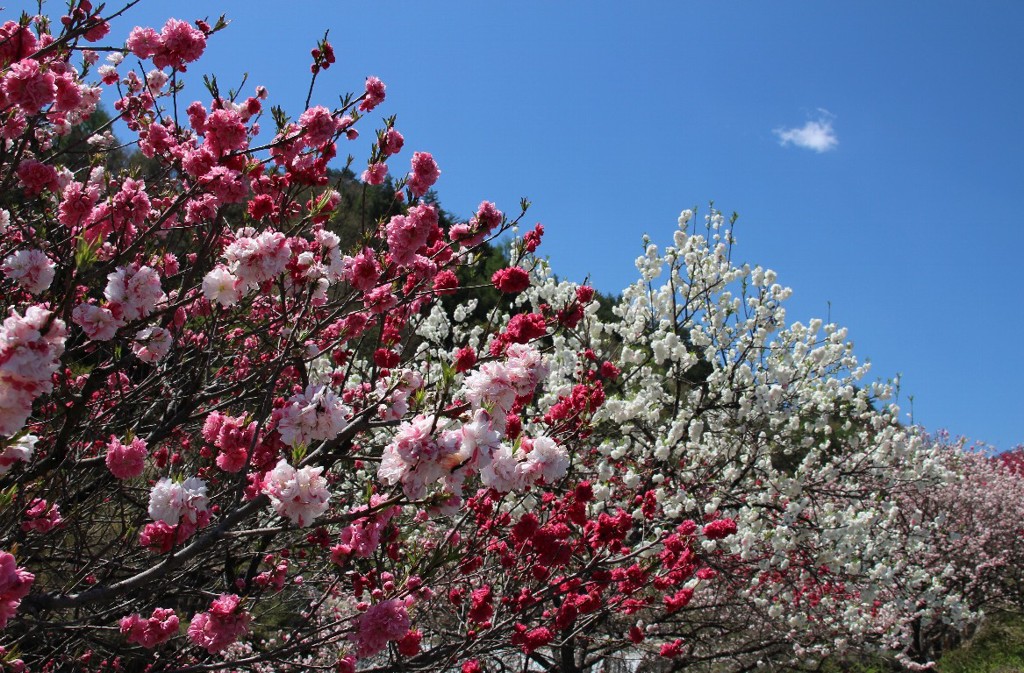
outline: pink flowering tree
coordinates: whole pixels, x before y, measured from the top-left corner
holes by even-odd
[[[189,91],[180,73],[193,69],[223,22],[169,20],[162,28],[135,27],[122,44],[89,0],[76,0],[59,20],[30,17],[0,25],[0,283],[5,311],[0,337],[0,658],[11,670],[395,670],[592,670],[603,661],[748,669],[761,663],[812,664],[832,652],[868,648],[913,653],[914,627],[942,619],[959,629],[997,593],[989,579],[956,584],[943,574],[951,537],[933,534],[947,510],[968,511],[938,498],[909,518],[902,508],[964,473],[944,452],[898,422],[888,385],[860,383],[865,373],[838,325],[787,323],[775,273],[731,262],[732,233],[719,213],[710,212],[702,232],[685,212],[670,248],[649,247],[637,263],[641,276],[605,320],[592,288],[556,282],[537,252],[544,228],[524,230],[487,200],[465,221],[451,221],[428,194],[441,173],[430,153],[410,150],[393,117],[384,121],[358,181],[330,164],[386,97],[386,85],[374,76],[333,110],[320,106],[265,115],[270,95],[262,86],[234,97]],[[146,160],[126,169],[112,159],[111,127],[95,120],[106,87],[129,146]],[[469,288],[485,245],[509,231],[515,234],[507,264]],[[384,199],[383,214],[349,210],[352,189]],[[311,79],[336,60],[325,38],[312,50]],[[484,288],[503,300],[484,312],[473,293]]]
[[[0,68],[2,280],[7,315],[0,333],[3,653],[11,668],[271,668],[281,661],[312,661],[349,668],[386,657],[405,657],[419,667],[454,666],[492,649],[528,657],[581,626],[574,614],[607,615],[621,608],[617,592],[638,601],[651,570],[640,568],[622,542],[633,527],[619,514],[589,517],[592,497],[585,477],[566,487],[574,442],[586,436],[584,417],[600,404],[600,386],[591,386],[551,409],[536,402],[549,374],[549,340],[580,322],[594,292],[580,287],[560,302],[473,317],[474,299],[444,311],[438,299],[460,289],[459,270],[474,265],[479,247],[517,225],[488,201],[466,222],[448,222],[426,195],[441,174],[429,152],[406,152],[409,172],[388,183],[388,168],[400,160],[406,142],[391,118],[380,131],[361,181],[368,187],[390,186],[390,216],[361,221],[357,233],[334,231],[347,184],[328,168],[340,144],[358,136],[357,123],[385,99],[385,84],[373,77],[336,109],[312,106],[292,118],[275,112],[271,141],[258,145],[268,92],[258,86],[249,97],[224,98],[211,82],[211,99],[193,100],[178,75],[194,65],[222,25],[171,19],[160,29],[135,27],[123,45],[103,46],[111,28],[87,0],[79,0],[56,22],[34,17],[4,23]],[[86,130],[105,86],[117,94],[115,110],[146,170],[118,168],[110,159],[110,126]],[[542,227],[524,234],[510,264],[490,279],[510,300],[529,287]],[[675,589],[702,568],[685,527],[665,568]],[[490,571],[515,556],[515,588],[477,581],[472,568]],[[322,40],[313,52],[313,76],[334,62],[331,45]],[[531,518],[506,513],[510,502],[523,499],[540,504]],[[518,546],[500,550],[487,542],[514,525]],[[466,608],[434,620],[432,600],[456,606],[463,591]],[[569,599],[560,595],[563,580],[573,584]],[[514,588],[521,602],[506,608]]]

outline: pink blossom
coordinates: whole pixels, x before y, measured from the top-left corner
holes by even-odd
[[[134,55],[141,59],[146,59],[151,57],[159,51],[162,47],[160,35],[152,28],[135,27],[130,33],[125,45]]]
[[[404,602],[395,599],[391,599],[372,605],[355,620],[356,631],[349,635],[349,639],[356,643],[357,655],[361,658],[369,657],[385,649],[388,642],[399,640],[407,634],[412,624]]]
[[[2,88],[10,103],[18,105],[27,114],[37,114],[42,107],[54,101],[57,93],[54,75],[50,72],[41,72],[39,62],[33,59],[25,58],[11,65],[9,70],[3,79]]]
[[[398,299],[387,285],[382,285],[371,290],[365,294],[363,299],[365,308],[370,312],[374,314],[382,314],[386,313],[398,304]]]
[[[144,619],[138,613],[122,618],[120,622],[120,632],[125,635],[129,644],[137,644],[149,649],[153,648],[171,639],[179,630],[179,618],[171,608],[155,608],[150,618]]]
[[[104,341],[112,339],[116,334],[117,330],[125,324],[123,320],[114,316],[110,309],[104,308],[90,304],[79,304],[72,312],[72,320],[81,327],[89,338],[96,341]]]
[[[386,164],[382,162],[378,162],[370,165],[361,175],[361,180],[366,183],[372,185],[379,185],[383,183],[388,171],[388,168]]]
[[[369,558],[380,544],[381,533],[393,517],[401,511],[399,507],[390,507],[358,519],[341,531],[339,544],[331,549],[333,561],[341,565],[348,556],[355,556],[361,558]],[[382,496],[375,494],[371,496],[370,507],[377,507],[385,500]],[[362,506],[351,511],[352,515],[369,510],[367,506]]]
[[[440,174],[438,167],[431,154],[424,152],[414,152],[411,162],[412,171],[408,178],[407,185],[414,196],[423,196],[435,184]]]
[[[460,285],[456,274],[451,269],[445,269],[436,275],[433,281],[433,288],[436,294],[441,295],[447,295],[454,294]]]
[[[203,32],[193,27],[186,22],[171,18],[166,23],[161,32],[159,49],[153,55],[153,63],[157,68],[170,67],[182,70],[186,69],[185,64],[195,61],[202,55],[206,45],[206,37]]]
[[[452,240],[465,246],[470,247],[480,244],[496,228],[500,226],[504,216],[502,212],[492,202],[482,201],[476,213],[466,224],[457,224],[451,227],[449,233]]]
[[[75,227],[81,224],[91,212],[97,200],[97,190],[95,186],[88,187],[78,182],[71,182],[64,188],[60,205],[58,218],[61,223],[68,227]]]
[[[393,128],[389,128],[379,141],[381,152],[387,156],[393,155],[399,152],[404,146],[404,138],[400,132]]]
[[[163,521],[157,521],[146,524],[139,533],[139,545],[156,553],[167,553],[177,545],[184,543],[198,528],[198,524],[193,524],[186,519],[173,526]]]
[[[342,273],[345,279],[353,288],[365,292],[372,290],[377,284],[380,278],[381,270],[378,264],[373,249],[365,248],[354,257],[346,256],[342,263]]]
[[[247,131],[238,113],[232,110],[224,109],[219,109],[212,112],[205,120],[205,132],[206,136],[205,143],[211,149],[215,155],[221,155],[244,148],[247,140]]]
[[[281,459],[273,470],[266,475],[263,482],[263,492],[270,496],[272,506],[279,515],[289,519],[292,523],[301,527],[306,527],[327,510],[331,495],[326,486],[326,481],[321,475],[323,468],[308,466],[298,469],[291,466],[285,459]]]
[[[36,38],[28,28],[14,21],[6,21],[0,29],[0,67],[4,67],[14,62],[32,55],[38,49],[38,43]]]
[[[253,444],[257,426],[256,421],[251,421],[246,426],[244,415],[236,417],[225,416],[216,411],[208,416],[203,428],[203,436],[206,441],[220,449],[215,463],[223,470],[230,473],[237,472],[243,468],[248,457],[248,451]]]
[[[204,648],[212,655],[220,652],[236,641],[247,632],[251,617],[241,606],[241,599],[235,594],[222,594],[212,602],[209,611],[196,614],[192,619],[187,631],[188,637],[196,646]]]
[[[249,194],[248,182],[240,172],[224,166],[214,166],[201,177],[200,181],[203,186],[210,190],[220,204],[242,203]],[[215,211],[204,219],[214,219]]]
[[[151,202],[145,190],[145,181],[126,178],[122,184],[120,189],[111,202],[113,227],[118,231],[140,226],[144,223],[149,214],[151,207]]]
[[[303,141],[307,146],[316,147],[331,142],[341,127],[339,122],[328,109],[322,106],[315,106],[304,111],[297,122],[304,132]]]
[[[425,245],[432,232],[436,229],[438,222],[437,210],[433,205],[423,204],[409,209],[407,215],[394,215],[385,227],[386,234],[390,253],[394,261],[401,266],[408,266],[414,263],[417,251]]]
[[[46,255],[43,251],[36,249],[28,249],[15,252],[5,258],[0,270],[10,279],[15,281],[31,293],[37,294],[47,289],[52,282],[55,274],[55,264]]]
[[[164,154],[176,147],[176,141],[168,127],[161,123],[154,122],[148,126],[145,130],[140,133],[139,144],[139,148],[143,155],[151,158],[155,156]]]
[[[14,616],[20,604],[21,599],[27,595],[36,576],[22,568],[17,566],[14,556],[7,552],[0,551],[0,629],[5,628],[8,620]]]
[[[32,500],[29,507],[26,511],[26,519],[20,524],[23,531],[33,531],[42,534],[49,532],[63,523],[58,505],[48,503],[45,499],[37,498]]]
[[[365,112],[371,111],[385,99],[385,92],[386,86],[380,79],[374,76],[367,77],[365,85],[365,96],[358,109]]]
[[[148,455],[147,444],[143,439],[136,437],[127,445],[123,444],[116,436],[112,435],[106,447],[106,454],[105,463],[115,477],[122,480],[129,479],[139,476],[143,473],[145,466],[145,461]]]
[[[83,101],[83,93],[81,88],[70,73],[65,73],[55,79],[56,92],[55,99],[55,107],[58,112],[68,113],[76,110]]]

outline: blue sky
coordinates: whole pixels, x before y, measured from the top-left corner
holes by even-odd
[[[188,20],[225,13],[233,24],[211,39],[206,57],[189,71],[216,73],[222,86],[233,86],[248,72],[247,95],[255,84],[267,85],[273,102],[298,115],[308,86],[309,50],[328,27],[339,61],[319,79],[313,101],[330,106],[341,92],[359,90],[366,75],[378,75],[388,86],[388,100],[366,122],[395,113],[409,149],[432,151],[444,173],[436,187],[445,208],[466,216],[485,198],[511,213],[524,195],[534,202],[527,220],[546,224],[545,249],[559,275],[613,292],[631,282],[643,232],[668,243],[679,210],[713,200],[722,210],[739,212],[737,258],[777,270],[781,282],[794,288],[790,320],[827,316],[848,327],[860,358],[872,360],[874,376],[885,379],[902,372],[902,406],[931,431],[941,428],[1007,449],[1024,441],[1024,360],[1015,352],[1024,333],[1020,264],[1024,243],[1024,86],[1024,3],[1013,1],[903,3],[571,2],[289,3],[228,0],[142,1],[111,33],[122,38],[134,24],[161,26],[169,15]],[[342,148],[365,161],[365,142]],[[209,98],[199,84],[186,97]]]

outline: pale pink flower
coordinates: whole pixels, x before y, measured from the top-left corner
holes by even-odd
[[[257,236],[245,235],[241,231],[236,234],[236,240],[226,248],[224,255],[229,265],[229,270],[247,287],[260,284],[275,277],[284,271],[290,257],[290,247],[284,234],[272,231],[264,231]]]
[[[567,451],[552,439],[548,437],[540,437],[533,440],[532,449],[527,453],[523,471],[535,478],[543,478],[546,483],[551,484],[564,477],[567,472],[570,463]]]
[[[105,341],[113,338],[116,334],[117,330],[125,324],[123,320],[114,316],[109,309],[89,304],[79,304],[72,312],[72,320],[81,327],[89,338],[96,341]]]
[[[148,363],[158,362],[166,356],[173,344],[173,337],[170,331],[160,326],[149,326],[137,332],[132,345],[132,352],[142,361]]]
[[[111,304],[119,308],[125,320],[132,320],[147,317],[155,311],[158,305],[166,300],[166,295],[162,292],[160,276],[156,270],[147,266],[117,267],[114,273],[108,274],[108,283],[103,294]]]
[[[325,386],[310,384],[304,392],[292,396],[284,407],[275,411],[278,432],[285,443],[294,446],[318,440],[331,440],[338,436],[347,426],[347,419],[351,411],[334,392]]]
[[[106,454],[105,463],[115,477],[122,480],[137,477],[143,473],[145,466],[145,461],[148,455],[147,444],[143,439],[136,437],[127,445],[123,444],[116,436],[112,435],[106,447]]]
[[[30,413],[33,400],[39,396],[52,390],[52,375],[57,370],[67,334],[65,324],[59,319],[51,319],[51,312],[39,306],[27,307],[24,318],[12,309],[0,328],[0,436],[12,436],[24,425]]]
[[[543,379],[548,375],[549,368],[543,361],[539,350],[530,344],[510,344],[506,349],[506,370],[510,381],[518,396],[522,396],[532,393]]]
[[[202,288],[204,295],[211,303],[216,302],[228,308],[238,302],[241,296],[239,280],[225,266],[219,265],[204,276]]]
[[[308,466],[298,469],[291,466],[283,457],[273,470],[266,475],[263,482],[263,492],[270,496],[272,506],[279,515],[289,519],[292,523],[301,527],[309,526],[315,519],[326,511],[331,495],[327,488],[327,482],[321,475],[323,468]]]
[[[412,501],[424,497],[428,485],[446,477],[461,461],[459,450],[460,433],[443,430],[443,423],[436,421],[433,416],[419,415],[410,421],[400,425],[391,443],[385,447],[377,473],[378,479],[389,486],[401,483],[404,492]],[[435,438],[432,429],[441,436]]]
[[[159,480],[152,488],[149,501],[148,514],[155,521],[161,521],[172,526],[186,520],[191,524],[203,525],[209,516],[207,509],[206,484],[204,480],[192,476],[183,482],[175,482],[166,477]]]
[[[47,289],[52,282],[55,274],[55,264],[46,255],[43,251],[36,249],[28,249],[15,252],[5,258],[3,264],[0,268],[7,277],[13,280],[33,294],[37,294]]]
[[[472,404],[474,408],[491,407],[497,412],[507,414],[511,409],[518,394],[518,389],[510,374],[508,367],[502,362],[486,362],[479,369],[470,373],[465,379],[463,385],[463,395]]]
[[[502,445],[491,452],[490,461],[480,467],[480,480],[486,486],[492,488],[500,493],[522,490],[529,484],[530,480],[524,469],[523,458],[523,453],[520,449],[514,453],[508,445]]]
[[[33,457],[35,445],[39,438],[31,433],[20,437],[16,440],[6,446],[0,454],[0,475],[7,473],[16,462],[28,462]]]

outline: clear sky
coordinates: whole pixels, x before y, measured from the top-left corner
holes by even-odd
[[[667,244],[680,209],[713,201],[724,211],[740,213],[734,258],[772,268],[795,292],[787,314],[792,321],[827,316],[848,327],[858,355],[873,362],[873,376],[884,379],[902,373],[901,405],[929,430],[942,428],[1007,449],[1024,441],[1024,360],[1018,352],[1024,332],[1021,256],[1024,249],[1024,6],[1019,0],[911,3],[872,0],[842,3],[802,2],[348,2],[228,0],[143,0],[110,34],[122,39],[134,24],[161,27],[168,16],[189,20],[226,13],[233,24],[212,38],[206,55],[189,73],[216,73],[222,87],[235,86],[248,71],[247,96],[256,84],[268,86],[272,101],[297,117],[308,89],[309,50],[328,28],[339,59],[318,81],[313,102],[331,106],[341,92],[361,90],[365,75],[378,75],[387,85],[388,100],[366,122],[395,113],[409,149],[432,151],[443,172],[436,188],[445,208],[467,217],[483,198],[512,213],[523,195],[534,202],[527,221],[545,223],[545,249],[559,275],[614,293],[632,281],[642,233]],[[363,142],[342,147],[364,162],[371,125],[365,124]],[[206,100],[201,84],[192,84],[185,97]],[[32,3],[7,3],[7,16]],[[406,150],[391,170],[405,168]]]

